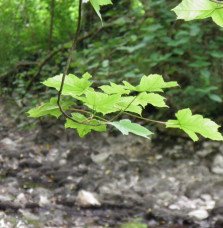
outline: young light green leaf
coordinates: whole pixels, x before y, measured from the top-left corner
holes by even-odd
[[[144,109],[146,105],[150,104],[156,107],[168,107],[165,102],[165,97],[162,96],[158,94],[154,93],[150,93],[142,92],[144,93],[140,93],[136,100],[136,102],[138,102]]]
[[[156,107],[168,107],[165,103],[165,98],[159,94],[142,92],[137,96],[133,96],[121,97],[120,100],[115,106],[117,109],[117,111],[123,111],[135,113],[141,115],[142,111],[142,106],[144,109],[146,105],[150,104]]]
[[[166,123],[166,127],[169,128],[177,128],[181,129],[186,133],[188,134],[190,138],[194,141],[197,141],[198,139],[197,133],[201,134],[204,137],[209,139],[222,141],[223,137],[220,132],[218,132],[219,125],[207,118],[203,118],[203,116],[199,115],[192,115],[192,113],[190,109],[185,109],[178,111],[176,114],[177,120],[170,120]]]
[[[125,119],[118,121],[114,122],[110,122],[109,124],[115,127],[120,131],[121,131],[123,135],[128,135],[130,133],[143,137],[148,138],[149,135],[153,134],[153,133],[144,127],[138,124],[134,123],[127,119]]]
[[[180,4],[173,9],[177,16],[177,19],[183,19],[187,21],[197,19],[202,19],[210,17],[212,17],[213,21],[220,26],[223,26],[223,9],[220,5],[209,0],[183,0]]]
[[[106,125],[97,120],[93,119],[90,120],[88,119],[83,115],[79,113],[72,113],[72,118],[78,122],[80,123],[75,123],[75,122],[69,119],[67,119],[65,124],[65,128],[71,128],[76,129],[80,137],[84,137],[85,135],[89,133],[93,130],[93,131],[102,132],[106,131]],[[96,126],[91,126],[94,125]]]
[[[115,105],[120,99],[121,96],[118,94],[109,95],[104,93],[88,91],[84,94],[87,96],[81,99],[84,103],[87,106],[97,112],[99,112],[103,114],[104,115],[109,113],[116,112]]]
[[[128,82],[127,81],[123,81],[124,87],[129,90],[132,91],[137,91],[136,87],[132,85]]]
[[[64,85],[62,93],[64,95],[69,95],[75,98],[83,94],[90,89],[91,84],[93,83],[88,80],[92,77],[89,73],[86,73],[80,78],[72,74],[67,75],[65,79]],[[54,77],[48,79],[43,82],[43,84],[49,87],[52,87],[59,91],[62,79],[62,74],[61,74]]]
[[[163,89],[168,88],[179,86],[178,85],[176,81],[166,82],[164,80],[162,76],[157,74],[152,74],[148,76],[143,76],[140,82],[139,86],[137,86],[137,90],[141,92],[163,92]]]
[[[223,27],[223,8],[218,6],[218,9],[215,10],[213,14],[212,12],[212,20],[218,25],[222,27]]]
[[[90,0],[90,2],[94,9],[97,14],[101,20],[102,22],[102,18],[100,12],[100,7],[106,5],[112,4],[111,0]]]
[[[148,76],[143,76],[138,86],[133,86],[129,83],[125,81],[123,82],[125,86],[125,88],[133,91],[144,92],[163,92],[163,89],[168,88],[179,86],[178,85],[176,81],[166,82],[164,80],[162,76],[157,74],[152,74]]]
[[[101,90],[107,94],[118,94],[122,95],[125,94],[129,94],[130,92],[130,90],[128,90],[124,87],[126,86],[120,85],[118,85],[112,82],[110,82],[110,85],[104,85],[99,87]]]
[[[124,111],[129,112],[136,113],[140,115],[141,115],[142,111],[142,107],[140,105],[139,107],[139,102],[137,102],[137,98],[133,96],[130,96],[126,97],[121,97],[118,103],[115,104],[115,108],[118,109],[115,111]]]
[[[31,117],[35,118],[47,115],[55,116],[57,119],[61,114],[61,113],[57,104],[57,98],[51,98],[49,102],[45,103],[42,105],[31,109],[27,112],[29,115],[29,117]],[[74,102],[64,100],[61,105],[63,109],[64,110],[70,109],[69,108],[70,106],[74,104]]]

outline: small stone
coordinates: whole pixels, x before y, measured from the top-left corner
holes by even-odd
[[[207,211],[208,210],[201,209],[197,209],[199,210],[194,210],[189,213],[188,215],[191,217],[193,217],[199,220],[203,220],[209,217],[209,215]]]
[[[201,197],[204,201],[205,199],[205,207],[204,208],[208,210],[212,210],[215,206],[216,202],[213,200],[212,199],[211,195],[207,194],[202,194]]]
[[[212,166],[212,172],[218,174],[223,174],[223,155],[219,154],[215,156]]]
[[[0,219],[0,227],[1,227],[4,228],[2,227],[7,228],[13,228],[13,225],[4,219]]]
[[[212,149],[202,149],[198,151],[197,152],[196,154],[201,157],[205,157],[209,155],[215,151]]]
[[[50,201],[47,196],[41,195],[39,201],[39,205],[42,206],[40,207],[45,206],[50,204]]]
[[[66,159],[62,159],[59,161],[59,165],[62,166],[66,165],[67,161]]]
[[[17,147],[17,143],[12,140],[13,139],[7,138],[5,138],[1,140],[0,143],[8,149],[12,149],[13,150]]]
[[[26,202],[27,204],[27,199],[24,193],[20,193],[16,198],[14,202],[23,205],[21,206],[25,206]]]
[[[178,205],[174,204],[173,204],[169,206],[169,209],[174,210],[180,210],[180,207]]]
[[[207,194],[202,194],[201,196],[201,200],[202,199],[206,201],[208,201],[212,200],[212,199],[211,195]]]
[[[93,193],[83,190],[82,190],[78,192],[78,195],[76,200],[79,206],[84,207],[96,206],[100,206],[101,204],[96,198]]]
[[[164,157],[161,155],[157,155],[155,156],[156,160],[160,160]]]
[[[34,220],[38,221],[39,219],[40,218],[27,210],[20,209],[19,211],[24,217],[25,218],[29,220],[33,220],[34,222]]]
[[[12,199],[13,198],[8,195],[0,195],[0,201],[4,202],[7,201],[11,201]]]
[[[107,160],[111,154],[110,152],[104,152],[96,155],[92,154],[91,157],[92,161],[96,163],[97,164],[105,162]]]

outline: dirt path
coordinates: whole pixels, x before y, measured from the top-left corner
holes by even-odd
[[[9,114],[20,111],[14,105],[6,107],[6,103],[1,100],[0,111],[0,228],[21,227],[57,227],[66,228],[72,227],[77,228],[119,227],[122,223],[139,219],[151,227],[175,228],[180,227],[204,227],[223,228],[223,144],[214,142],[206,142],[194,145],[192,142],[180,139],[170,139],[163,136],[153,142],[132,136],[127,137],[96,134],[84,139],[79,139],[70,131],[66,132],[56,123],[43,123],[36,128],[31,130],[18,131]],[[78,203],[77,194],[82,190],[89,191],[95,195],[101,205],[87,208],[81,207]]]

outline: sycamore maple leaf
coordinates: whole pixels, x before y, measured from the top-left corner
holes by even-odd
[[[197,133],[202,135],[204,137],[209,139],[222,141],[223,140],[223,136],[222,135],[218,130],[220,126],[211,120],[207,118],[203,118],[203,116],[199,115],[192,115],[192,113],[190,109],[185,109],[178,111],[176,114],[177,119],[175,120],[170,120],[166,123],[166,127],[169,128],[178,128],[183,130],[184,132],[188,134],[190,138],[194,141],[197,141],[198,139]]]

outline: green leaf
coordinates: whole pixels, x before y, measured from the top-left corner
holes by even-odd
[[[209,119],[205,118],[202,117],[204,116],[198,115],[192,115],[192,113],[190,109],[185,109],[178,111],[176,114],[177,120],[170,120],[166,123],[166,127],[169,128],[177,128],[181,129],[186,133],[188,134],[190,138],[194,141],[198,141],[198,136],[195,134],[197,133],[201,134],[204,137],[209,139],[222,141],[223,140],[223,136],[218,131],[219,125]]]
[[[208,95],[210,99],[216,102],[222,103],[223,101],[221,97],[219,95],[215,94],[210,94]]]
[[[162,76],[157,74],[150,74],[152,75],[142,77],[139,85],[135,87],[133,86],[129,83],[125,81],[123,82],[125,86],[125,88],[133,91],[144,92],[163,92],[163,89],[168,88],[179,86],[178,85],[176,81],[166,82],[164,80]]]
[[[89,73],[85,73],[82,77],[83,78],[78,78],[78,77],[72,74],[67,75],[65,79],[64,85],[62,93],[64,95],[69,95],[75,98],[83,94],[90,89],[90,87],[92,84],[93,83],[88,80],[92,77]],[[43,82],[43,84],[49,87],[52,87],[59,91],[62,79],[62,74],[48,79]]]
[[[184,1],[172,10],[177,14],[177,19],[183,19],[187,21],[197,19],[202,19],[206,18],[211,17],[214,22],[219,25],[223,27],[223,9],[220,4],[215,3],[209,0],[182,0]]]
[[[107,94],[121,94],[119,95],[125,94],[129,94],[130,92],[130,90],[128,90],[124,87],[126,86],[120,85],[118,85],[112,82],[110,82],[110,85],[104,85],[99,87],[101,90]]]
[[[150,104],[156,107],[168,107],[165,102],[165,100],[166,98],[158,94],[154,93],[148,93],[144,92],[140,94],[139,95],[136,100],[136,102],[138,102],[144,109],[146,105]]]
[[[72,113],[72,118],[78,122],[80,123],[75,123],[75,122],[69,119],[67,119],[65,124],[65,128],[71,128],[76,129],[80,137],[84,137],[85,135],[89,133],[93,130],[93,131],[102,132],[106,131],[106,125],[101,123],[100,121],[93,119],[90,120],[88,119],[83,115],[79,113]],[[90,126],[92,125],[99,125],[97,126]]]
[[[137,98],[133,96],[130,96],[126,97],[121,97],[118,103],[115,104],[115,108],[118,109],[115,111],[122,111],[124,110],[128,112],[136,113],[140,115],[141,115],[142,111],[142,107],[139,106],[139,101],[138,103],[136,99],[134,98]]]
[[[102,18],[100,12],[100,7],[105,5],[112,4],[111,0],[90,0],[90,2],[94,9],[97,14],[101,20],[102,22]]]
[[[157,107],[168,107],[165,103],[165,98],[162,96],[158,94],[152,93],[148,93],[144,92],[142,93],[141,93],[137,96],[133,96],[121,97],[117,104],[115,104],[115,106],[117,109],[117,111],[122,111],[124,110],[128,112],[136,113],[140,115],[141,115],[142,111],[142,106],[144,109],[146,105],[150,104]]]
[[[103,114],[104,115],[109,113],[116,112],[115,105],[120,99],[121,96],[119,94],[109,95],[104,93],[88,91],[84,94],[87,96],[81,99],[84,103],[87,106],[97,112],[99,112]]]
[[[149,93],[143,92],[136,96],[133,96],[121,97],[119,101],[115,104],[115,108],[117,108],[117,111],[123,111],[135,113],[141,115],[142,111],[142,106],[144,109],[146,105],[149,104],[150,104],[157,107],[168,107],[165,103],[165,98],[162,96],[158,94],[153,93]]]
[[[217,7],[219,8],[215,10],[212,14],[212,20],[218,25],[222,27],[223,27],[223,8]]]
[[[148,138],[149,135],[153,134],[153,133],[144,127],[138,124],[134,123],[127,119],[125,119],[118,121],[114,122],[110,122],[109,124],[115,127],[120,131],[121,131],[123,135],[128,135],[129,133],[133,133],[133,134],[147,138]]]
[[[33,117],[35,118],[47,115],[51,115],[56,117],[57,119],[61,114],[61,113],[57,104],[57,98],[51,98],[49,102],[45,103],[42,105],[29,110],[27,113],[29,114],[29,117]],[[64,101],[62,102],[61,103],[61,107],[65,110],[69,109],[70,106],[74,104],[74,102],[68,101]]]

